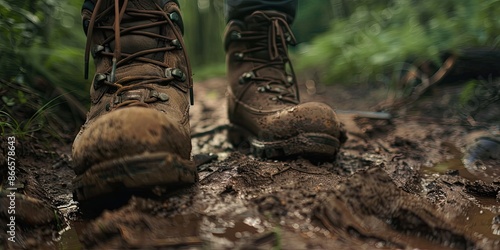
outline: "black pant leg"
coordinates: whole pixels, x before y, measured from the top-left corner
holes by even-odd
[[[292,22],[295,16],[298,4],[298,0],[225,0],[225,11],[226,21],[237,19],[242,20],[249,15],[255,11],[262,10],[273,10],[285,13],[288,16],[290,24]]]

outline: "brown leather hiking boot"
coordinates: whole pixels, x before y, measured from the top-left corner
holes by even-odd
[[[87,64],[89,51],[93,54],[96,71],[90,92],[92,104],[85,123],[75,139],[72,150],[74,166],[77,177],[74,182],[74,193],[75,199],[82,201],[126,189],[146,188],[157,185],[182,185],[194,183],[197,178],[196,168],[190,160],[191,146],[189,119],[189,92],[192,86],[191,72],[187,57],[183,47],[182,22],[178,5],[175,1],[128,0],[97,0],[85,2],[82,12],[84,27],[87,35],[86,60]]]
[[[275,11],[258,11],[245,18],[245,22],[234,20],[228,24],[225,34],[225,43],[228,79],[229,83],[228,98],[228,114],[230,122],[235,126],[229,137],[232,143],[237,145],[244,141],[248,141],[254,154],[261,157],[270,158],[276,158],[299,155],[319,160],[334,160],[340,146],[346,139],[345,133],[341,129],[335,112],[326,104],[313,102],[300,104],[299,94],[295,76],[292,66],[288,57],[287,44],[294,44],[295,40],[287,22],[285,15]]]

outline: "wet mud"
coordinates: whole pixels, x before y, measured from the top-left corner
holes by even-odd
[[[372,106],[388,97],[381,86],[323,86],[309,83],[303,87],[303,101],[323,101],[339,109],[339,116],[349,138],[335,162],[314,162],[304,159],[262,160],[249,155],[244,144],[235,148],[227,142],[228,123],[225,112],[225,84],[223,79],[212,79],[196,85],[197,102],[191,112],[194,161],[198,164],[199,182],[193,186],[176,190],[158,187],[146,193],[136,193],[112,207],[103,207],[97,204],[83,208],[72,200],[71,192],[73,175],[69,144],[60,146],[55,151],[47,151],[40,148],[30,148],[22,155],[18,175],[20,181],[16,227],[16,243],[7,241],[4,229],[1,233],[1,246],[8,249],[311,249],[500,249],[500,164],[496,147],[498,140],[498,123],[491,114],[476,127],[442,113],[450,103],[432,103],[442,108],[429,109],[432,98],[424,99],[389,116],[384,113],[366,113],[353,111],[373,111]],[[0,221],[2,225],[8,224],[6,208],[8,198],[2,190],[0,201]],[[445,89],[443,93],[453,93]]]

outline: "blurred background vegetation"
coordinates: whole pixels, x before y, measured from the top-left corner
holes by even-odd
[[[498,48],[500,44],[500,19],[498,15],[500,11],[500,0],[492,0],[469,1],[465,0],[444,0],[440,1],[420,0],[331,0],[333,18],[329,21],[330,26],[328,30],[314,38],[312,42],[303,46],[301,59],[299,65],[301,69],[312,68],[318,68],[323,78],[329,82],[364,82],[376,80],[385,80],[401,70],[407,61],[432,60],[439,64],[440,56],[444,53],[453,53],[460,54],[463,49],[474,48]]]
[[[299,11],[293,28],[300,45],[292,50],[295,65],[300,73],[313,71],[324,83],[345,83],[383,81],[391,81],[404,63],[430,59],[439,65],[442,53],[459,53],[462,49],[476,47],[498,49],[500,42],[500,0],[483,0],[479,1],[459,0],[299,0]],[[68,130],[74,129],[65,119],[73,120],[76,126],[83,121],[85,112],[88,107],[88,89],[91,83],[83,78],[83,56],[85,39],[80,18],[80,10],[83,0],[0,0],[0,79],[1,111],[9,114],[18,113],[31,118],[41,107],[49,108],[58,103],[67,103],[71,116],[43,122]],[[186,29],[185,38],[192,63],[195,80],[224,75],[224,52],[222,46],[222,37],[225,24],[223,13],[223,0],[180,0]],[[0,126],[10,119],[4,116],[0,121]],[[53,105],[45,105],[50,101]]]

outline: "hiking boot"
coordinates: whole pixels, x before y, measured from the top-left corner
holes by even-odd
[[[331,160],[335,159],[340,146],[346,140],[346,136],[340,126],[336,114],[330,106],[322,103],[312,102],[300,104],[297,80],[288,56],[287,44],[295,44],[295,39],[284,14],[273,11],[257,11],[246,17],[244,22],[237,20],[233,20],[229,22],[225,32],[225,43],[228,79],[229,83],[228,94],[228,115],[233,127],[229,135],[230,141],[236,146],[248,143],[253,153],[260,157],[269,158],[277,158],[300,155],[317,160]]]
[[[87,35],[86,64],[91,50],[97,70],[90,89],[91,107],[85,123],[76,137],[72,147],[74,170],[77,176],[74,182],[74,195],[76,200],[86,200],[124,190],[149,188],[157,185],[170,186],[192,184],[197,180],[197,170],[190,160],[191,148],[189,117],[189,95],[192,88],[191,72],[182,37],[183,27],[179,7],[175,1],[127,0],[86,0],[82,10],[84,29]]]

